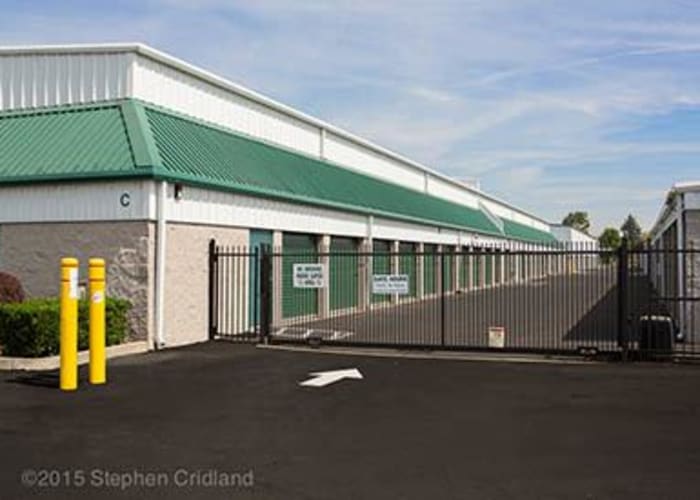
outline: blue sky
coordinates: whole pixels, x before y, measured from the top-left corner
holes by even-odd
[[[584,2],[545,0],[344,1],[290,0],[142,0],[135,2],[60,1],[0,1],[0,40],[1,44],[131,41],[142,41],[377,142],[459,179],[479,178],[483,188],[555,222],[572,209],[587,210],[591,215],[595,232],[607,225],[619,225],[628,212],[637,215],[645,229],[651,225],[672,182],[700,179],[697,160],[700,149],[700,2],[689,0],[588,0]]]

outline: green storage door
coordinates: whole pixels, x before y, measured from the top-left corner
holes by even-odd
[[[318,291],[314,289],[293,288],[293,264],[302,263],[313,263],[318,262],[316,243],[316,236],[310,235],[289,233],[283,235],[283,255],[282,283],[283,287],[282,308],[283,317],[287,318],[305,315],[318,314]]]
[[[460,288],[465,289],[469,287],[469,281],[468,283],[469,275],[469,260],[468,249],[467,247],[463,247],[460,255],[461,259],[460,268]]]
[[[493,257],[494,263],[494,283],[499,285],[501,281],[502,253],[503,252],[497,251]]]
[[[454,252],[453,248],[449,247],[443,247],[442,266],[441,270],[444,280],[443,286],[443,290],[447,292],[452,291],[453,287],[453,278],[454,256]]]
[[[486,286],[492,285],[493,269],[493,263],[494,259],[492,254],[488,253],[490,254],[485,255],[484,270],[484,282]]]
[[[251,255],[249,266],[249,297],[251,298],[249,302],[249,312],[250,322],[253,327],[257,327],[260,322],[260,312],[261,308],[260,299],[260,256],[257,260]],[[257,250],[258,256],[262,255],[263,246],[271,247],[273,242],[273,236],[271,231],[251,229],[249,237],[250,252],[254,254]]]
[[[437,260],[435,255],[437,250],[437,246],[425,244],[424,247],[424,295],[430,295],[436,293],[436,276],[435,269]]]
[[[407,274],[409,277],[409,296],[414,297],[416,296],[416,264],[415,245],[411,243],[400,243],[399,248],[399,274]]]
[[[372,274],[391,274],[391,257],[389,253],[391,250],[391,244],[389,241],[379,240],[373,240]],[[371,299],[373,303],[377,303],[389,301],[391,297],[390,295],[378,295],[372,294]],[[370,288],[372,281],[370,278]]]
[[[350,238],[332,237],[331,241],[329,261],[330,275],[330,306],[331,310],[335,310],[356,307],[358,300],[358,286],[359,274],[358,269],[359,259],[357,255],[357,240]]]
[[[483,257],[480,255],[473,255],[472,264],[472,283],[474,287],[478,287],[480,283],[481,261]],[[475,252],[479,252],[481,249],[477,247],[473,249]]]

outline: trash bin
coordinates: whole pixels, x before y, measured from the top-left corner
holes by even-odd
[[[665,355],[671,355],[673,348],[673,341],[675,333],[675,324],[672,317],[665,315],[646,315],[639,318],[639,348],[642,354]]]

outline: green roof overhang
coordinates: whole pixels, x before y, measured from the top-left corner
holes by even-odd
[[[77,181],[101,181],[131,179],[165,180],[206,188],[363,214],[522,241],[551,243],[556,240],[550,233],[504,219],[503,232],[481,211],[352,171],[332,163],[298,153],[159,107],[132,99],[97,104],[66,106],[27,111],[0,112],[0,185]]]

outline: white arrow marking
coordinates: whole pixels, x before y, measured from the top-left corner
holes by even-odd
[[[339,381],[346,378],[351,379],[363,379],[363,377],[359,370],[354,368],[350,369],[336,370],[320,372],[314,372],[310,373],[311,378],[298,384],[302,386],[317,387],[322,387]]]

